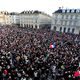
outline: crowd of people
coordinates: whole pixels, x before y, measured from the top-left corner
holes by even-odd
[[[45,30],[38,29],[24,28],[13,26],[15,27],[7,26],[3,26],[1,27],[0,28],[0,80],[76,80],[80,79],[80,75],[79,77],[75,77],[74,75],[75,71],[79,70],[80,72],[80,65],[79,67],[80,59],[80,35],[73,34],[67,33],[55,32],[48,29],[43,29]],[[55,43],[55,48],[50,48],[50,43]]]

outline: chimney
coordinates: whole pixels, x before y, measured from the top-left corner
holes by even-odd
[[[58,8],[61,9],[61,7]]]

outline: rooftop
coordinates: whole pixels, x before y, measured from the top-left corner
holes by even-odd
[[[62,9],[60,8],[53,13],[80,13],[80,9]]]

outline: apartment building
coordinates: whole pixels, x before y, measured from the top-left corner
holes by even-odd
[[[9,25],[10,23],[10,17],[8,12],[6,11],[1,11],[0,14],[0,25]]]
[[[20,25],[20,20],[19,13],[15,12],[11,12],[10,15],[10,24],[15,25]]]
[[[72,34],[76,33],[74,34],[80,34],[80,9],[63,9],[59,8],[58,10],[53,13],[52,20],[51,30],[58,31],[66,33],[74,33]]]
[[[37,29],[50,26],[51,24],[51,16],[50,16],[47,14],[43,12],[37,11],[24,11],[20,13],[20,26],[33,28],[37,28]]]

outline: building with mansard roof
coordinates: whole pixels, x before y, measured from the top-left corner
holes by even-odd
[[[59,9],[55,11],[52,15],[54,15],[52,17],[52,21],[51,30],[62,32],[67,33],[74,33],[72,34],[76,33],[74,34],[80,34],[80,9],[63,9],[59,8]]]
[[[8,12],[6,11],[0,11],[0,25],[9,25],[10,23],[10,17]]]
[[[50,16],[47,14],[43,12],[39,11],[35,10],[37,11],[24,11],[20,13],[20,26],[33,28],[37,28],[37,29],[46,27],[50,27],[51,25],[51,16]]]
[[[50,29],[51,25],[51,16],[50,16],[47,14],[43,12],[39,11],[35,10],[37,11],[24,11],[20,13],[14,12],[9,13],[6,11],[4,11],[0,12],[0,25],[18,25],[22,27],[26,27],[35,28],[39,28],[37,29],[41,28],[45,28],[43,27],[48,28],[49,27]]]
[[[10,24],[15,25],[20,25],[20,20],[19,13],[15,12],[11,12],[10,15]]]

